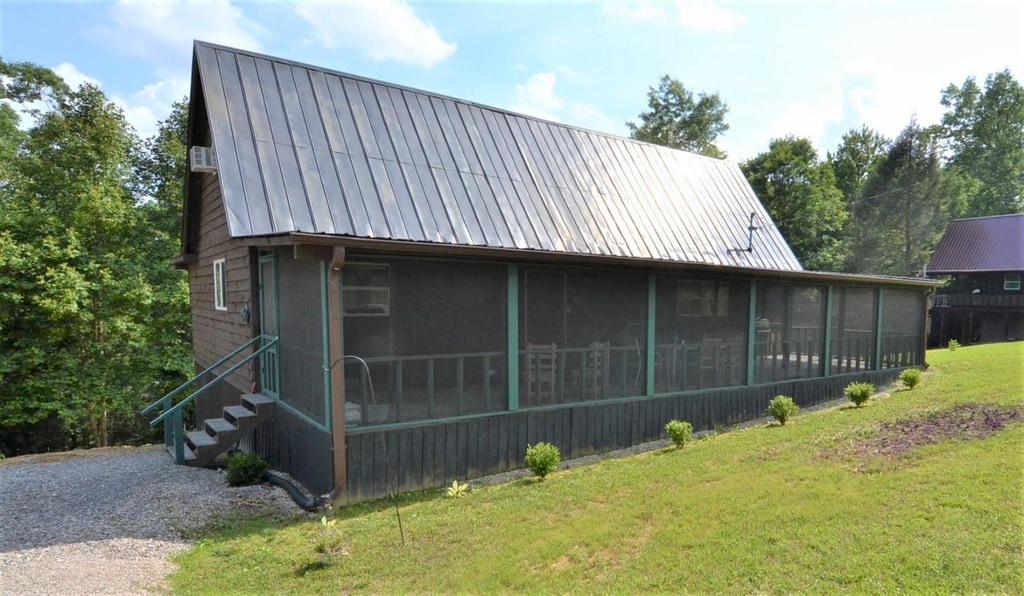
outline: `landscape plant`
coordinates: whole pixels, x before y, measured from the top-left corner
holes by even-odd
[[[912,389],[918,385],[922,378],[922,373],[920,369],[910,368],[901,372],[900,379],[904,386],[908,389]]]
[[[950,351],[954,351],[961,346],[958,340],[954,339],[950,339],[948,342],[947,346]]]
[[[690,441],[692,437],[692,425],[688,422],[674,419],[665,424],[665,431],[677,449],[684,447],[686,443]]]
[[[524,460],[527,467],[538,477],[542,480],[549,474],[556,470],[561,460],[561,454],[559,448],[552,444],[547,442],[541,442],[534,445],[528,445]]]
[[[444,489],[444,493],[446,497],[452,499],[461,498],[468,494],[469,488],[469,483],[460,483],[457,479],[452,482],[453,483]]]
[[[844,388],[844,395],[859,408],[876,392],[876,385],[865,382],[852,382]]]
[[[332,564],[338,555],[346,553],[343,542],[344,537],[338,524],[338,520],[333,517],[329,519],[326,515],[321,517],[318,529],[313,540],[315,552],[321,555],[321,565],[326,566]]]
[[[786,421],[795,415],[800,408],[791,397],[784,395],[777,395],[769,402],[768,411],[781,425],[785,425]]]
[[[243,486],[255,484],[261,480],[269,467],[266,461],[256,453],[248,452],[237,452],[229,456],[227,470],[227,480],[229,485],[234,486]]]

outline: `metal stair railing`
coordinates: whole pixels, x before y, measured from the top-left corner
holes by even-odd
[[[148,414],[160,408],[164,411],[150,423],[151,428],[163,423],[165,443],[167,447],[173,447],[175,463],[180,465],[185,462],[184,449],[185,435],[183,425],[183,409],[196,398],[252,360],[269,352],[278,342],[278,336],[258,335],[219,360],[170,392],[141,410],[140,414]],[[260,347],[175,404],[174,399],[201,378],[258,343]]]

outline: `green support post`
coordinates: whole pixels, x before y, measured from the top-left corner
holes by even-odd
[[[882,366],[882,359],[881,355],[883,342],[883,304],[884,288],[880,287],[878,289],[876,320],[874,364],[874,370],[881,370]]]
[[[827,288],[825,304],[825,318],[824,341],[824,364],[823,373],[826,378],[831,375],[832,329],[832,316],[834,305],[834,286],[830,285]]]
[[[750,386],[755,384],[755,372],[754,368],[756,343],[756,312],[757,290],[757,281],[752,279],[750,283],[750,292],[748,312],[748,331],[747,354],[747,367],[746,384]]]
[[[646,341],[646,357],[645,368],[646,395],[650,396],[655,394],[655,360],[656,344],[655,340],[656,322],[656,276],[649,273],[648,278],[647,330]]]
[[[517,411],[519,407],[519,311],[518,305],[519,291],[519,272],[518,265],[510,264],[507,271],[507,357],[508,383],[508,411]]]

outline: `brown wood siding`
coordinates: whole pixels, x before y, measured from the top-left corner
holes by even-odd
[[[239,311],[247,304],[255,312],[255,306],[252,295],[251,257],[249,248],[229,238],[218,181],[215,174],[203,174],[199,221],[200,225],[197,260],[189,266],[194,358],[199,369],[205,368],[252,338],[252,324],[243,321]],[[225,294],[226,311],[215,310],[213,291],[213,261],[225,258],[226,283]],[[227,380],[239,392],[249,392],[254,381],[254,366],[248,365]]]
[[[418,490],[446,485],[455,479],[464,480],[524,467],[523,459],[527,445],[547,440],[559,447],[565,460],[626,447],[664,438],[664,424],[673,419],[690,421],[695,431],[710,430],[719,424],[729,425],[765,416],[768,403],[775,395],[787,394],[803,407],[842,397],[844,387],[852,381],[866,381],[882,386],[897,378],[902,369],[888,369],[832,377],[788,381],[750,387],[739,387],[621,401],[586,403],[542,410],[530,410],[381,430],[350,431],[346,437],[348,483],[340,502],[353,503],[386,497],[396,491]]]

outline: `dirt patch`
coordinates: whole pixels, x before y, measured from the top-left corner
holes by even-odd
[[[896,459],[920,447],[954,439],[967,440],[983,438],[1012,424],[1024,422],[1024,405],[1006,406],[991,404],[968,403],[925,415],[881,424],[878,433],[850,443],[840,449],[840,455],[857,458],[879,456]]]

